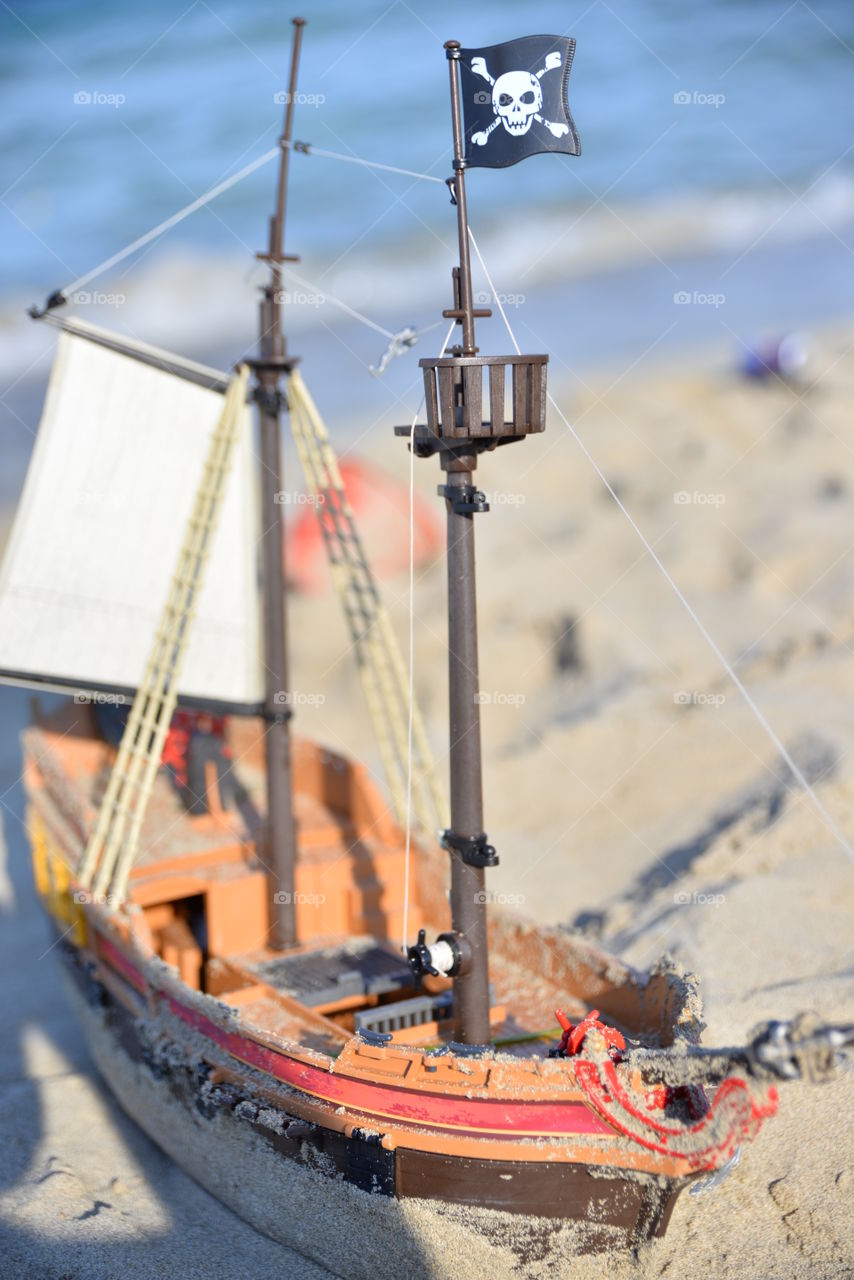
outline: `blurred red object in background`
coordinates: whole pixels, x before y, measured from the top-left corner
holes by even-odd
[[[405,570],[409,562],[409,493],[407,487],[371,463],[352,459],[340,462],[340,470],[347,498],[370,565],[378,579],[385,579]],[[317,504],[312,495],[306,494],[298,502],[299,512],[286,522],[285,545],[285,562],[288,587],[307,594],[317,594],[325,589],[331,579],[321,522],[333,532],[335,519],[331,510]],[[439,555],[443,540],[443,525],[438,511],[416,493],[414,500],[414,557],[416,567],[428,564]]]

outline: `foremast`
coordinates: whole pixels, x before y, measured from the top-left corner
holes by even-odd
[[[290,730],[291,706],[287,639],[280,430],[281,418],[287,407],[283,382],[298,360],[288,354],[281,321],[282,263],[299,259],[283,251],[289,163],[298,72],[304,19],[295,17],[289,80],[282,134],[275,209],[270,221],[268,250],[255,255],[270,266],[269,280],[263,287],[259,313],[258,357],[248,362],[256,377],[255,397],[259,412],[260,446],[260,495],[265,693],[264,699],[267,819],[261,854],[270,875],[272,946],[282,949],[296,944],[295,901],[296,828],[294,820]]]

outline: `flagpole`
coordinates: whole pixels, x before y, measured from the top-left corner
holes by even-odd
[[[443,311],[445,318],[458,318],[462,326],[462,340],[461,355],[472,356],[478,352],[475,342],[472,296],[470,252],[465,181],[464,138],[462,120],[460,75],[459,71],[460,45],[458,41],[452,40],[444,43],[449,66],[454,158],[452,166],[454,173],[454,193],[457,212],[459,251],[459,296],[456,311]]]

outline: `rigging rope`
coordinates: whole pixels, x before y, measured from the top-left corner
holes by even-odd
[[[277,145],[246,165],[236,173],[218,183],[178,211],[69,284],[55,291],[48,300],[45,310],[67,300],[73,293],[183,221],[281,154],[282,148],[288,148],[299,154],[310,155],[341,161],[444,185],[444,181],[434,176],[341,153],[315,148],[309,142],[286,142],[283,138]],[[369,320],[339,300],[328,295],[333,302],[354,317],[391,340],[400,337]]]
[[[276,146],[247,165],[237,173],[217,184],[195,200],[132,242],[128,245],[57,293],[63,299],[125,259],[138,249],[143,247],[166,231],[177,225],[192,214],[272,160],[280,151],[280,147]]]
[[[378,377],[382,374],[392,358],[402,354],[414,345],[420,337],[441,326],[441,320],[419,330],[408,326],[396,333],[389,330],[373,321],[339,298],[299,274],[287,263],[282,263],[282,270],[293,278],[298,285],[324,300],[330,302],[352,318],[388,339],[389,344],[382,356],[378,367],[369,366],[369,371]]]
[[[281,144],[288,146],[294,151],[300,154],[338,160],[375,170],[384,171],[421,180],[445,185],[445,180],[432,175],[373,161],[369,161],[357,156],[315,148],[313,144],[294,140],[288,143]]]
[[[674,593],[689,615],[722,667],[741,695],[754,716],[786,764],[805,795],[809,798],[815,810],[851,860],[854,861],[854,851],[843,833],[820,799],[719,646],[710,633],[642,530],[636,522],[577,432],[549,391],[547,400],[563,422],[573,439],[580,448]],[[469,237],[516,353],[521,354],[519,346],[473,233],[469,227]]]
[[[344,312],[364,325],[390,340],[397,336],[392,332],[371,320],[345,302],[317,286],[300,275],[287,263],[283,263],[282,268],[285,273],[293,278],[296,283],[310,292],[332,303]]]
[[[414,578],[415,556],[414,475],[414,432],[424,401],[423,395],[410,425],[409,444],[409,571],[408,596],[409,624],[408,631],[409,697],[408,758],[406,798],[405,851],[404,876],[404,906],[402,928],[402,953],[407,955],[411,849],[413,758],[413,709],[415,704],[414,693]],[[444,354],[456,325],[455,319],[449,327],[440,351],[440,358]]]

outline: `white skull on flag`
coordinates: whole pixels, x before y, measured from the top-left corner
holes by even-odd
[[[465,159],[468,166],[503,167],[539,152],[561,152],[571,155],[580,155],[580,143],[567,100],[567,86],[576,43],[571,37],[542,35],[527,37],[493,46],[460,50],[454,55],[459,59],[465,124]]]
[[[500,75],[494,83],[492,93],[492,108],[510,134],[518,136],[527,132],[535,117],[542,107],[542,88],[537,77],[525,71],[512,71]]]
[[[472,134],[472,142],[478,145],[485,145],[492,131],[500,122],[511,136],[520,136],[528,132],[535,120],[542,124],[556,137],[562,137],[569,132],[567,124],[551,122],[542,118],[543,93],[540,80],[547,71],[559,69],[562,64],[561,54],[555,50],[546,56],[544,66],[535,74],[520,70],[505,72],[495,79],[490,75],[484,57],[474,57],[471,62],[471,70],[492,85],[492,104],[496,117],[488,129]]]

